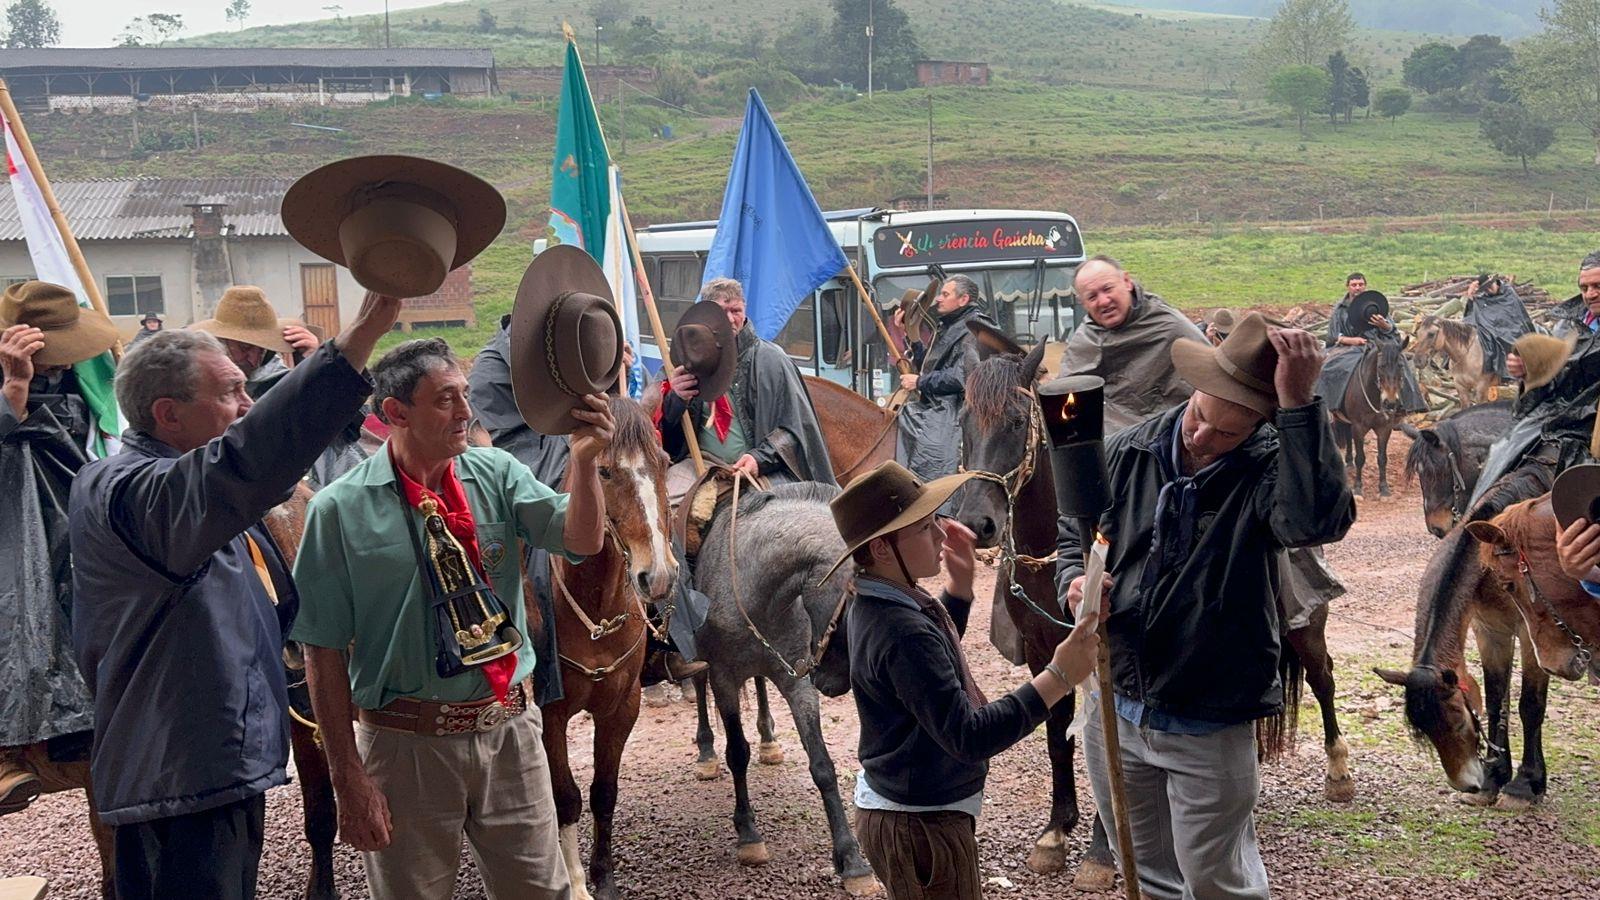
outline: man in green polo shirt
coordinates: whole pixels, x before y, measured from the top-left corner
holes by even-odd
[[[528,682],[536,656],[525,640],[514,654],[444,677],[440,659],[450,635],[434,623],[433,587],[451,567],[432,564],[437,546],[447,545],[471,565],[453,571],[486,580],[518,635],[527,635],[518,540],[576,559],[601,549],[604,507],[596,460],[610,439],[612,420],[604,397],[588,395],[572,413],[582,426],[571,435],[566,495],[554,493],[511,455],[497,448],[468,448],[467,380],[444,340],[404,342],[372,367],[374,406],[392,430],[385,448],[315,495],[294,572],[302,604],[291,638],[306,645],[309,683],[338,798],[340,834],[364,856],[370,890],[375,897],[449,898],[465,832],[491,897],[566,897],[570,887],[560,855],[550,776],[540,736],[543,725]],[[436,510],[439,530],[423,528]]]

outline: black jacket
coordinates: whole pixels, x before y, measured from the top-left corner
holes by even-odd
[[[1099,524],[1111,545],[1108,569],[1115,579],[1108,629],[1115,692],[1172,715],[1229,724],[1262,718],[1281,710],[1277,552],[1282,548],[1320,545],[1341,539],[1355,519],[1355,505],[1330,434],[1322,401],[1277,412],[1275,428],[1265,425],[1197,482],[1196,524],[1192,548],[1185,558],[1155,574],[1149,595],[1141,595],[1141,585],[1149,562],[1158,496],[1167,479],[1156,453],[1169,453],[1172,429],[1188,407],[1186,403],[1115,435],[1106,446],[1114,507]],[[1063,517],[1059,523],[1058,587],[1063,595],[1071,580],[1084,573],[1078,523]]]
[[[975,711],[964,691],[956,649],[931,615],[885,594],[895,589],[874,580],[860,584],[847,619],[852,689],[860,722],[858,757],[875,792],[897,803],[921,806],[945,805],[969,797],[984,788],[989,759],[1027,736],[1048,716],[1048,708],[1030,682]],[[971,602],[946,593],[939,597],[964,635]]]

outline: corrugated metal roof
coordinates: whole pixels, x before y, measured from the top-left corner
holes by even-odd
[[[57,68],[73,69],[136,70],[235,67],[251,68],[274,67],[303,67],[337,69],[433,67],[490,69],[494,64],[492,50],[453,48],[224,48],[172,47],[168,48],[69,48],[7,49],[0,57],[0,73]]]
[[[279,214],[282,198],[294,179],[277,177],[147,178],[56,182],[52,187],[76,237],[82,240],[107,240],[145,238],[188,238],[192,232],[192,214],[185,204],[227,204],[221,213],[234,236],[287,236]],[[23,234],[12,190],[0,190],[0,240],[22,240]]]

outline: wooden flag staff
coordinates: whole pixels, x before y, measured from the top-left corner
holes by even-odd
[[[39,189],[77,275],[94,309],[109,318],[109,312],[96,281],[74,236],[35,151],[4,79],[0,77],[0,111],[14,134],[25,163]],[[121,355],[120,339],[111,349],[114,360],[120,361]]]

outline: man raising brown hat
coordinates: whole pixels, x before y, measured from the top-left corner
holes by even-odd
[[[0,814],[24,809],[45,786],[27,760],[62,757],[63,740],[93,729],[92,701],[71,654],[70,625],[65,614],[71,594],[64,501],[76,472],[89,461],[86,452],[96,431],[90,406],[81,393],[72,365],[109,351],[118,337],[112,322],[97,311],[80,307],[73,292],[59,285],[30,281],[8,286],[0,302],[0,479],[13,506],[0,527],[0,554],[9,562],[0,572],[0,650],[10,676],[0,677]],[[55,741],[55,754],[46,754],[46,740]],[[79,742],[86,759],[87,739]]]
[[[1171,349],[1174,368],[1196,391],[1189,401],[1111,437],[1106,449],[1116,507],[1102,517],[1098,528],[1111,542],[1109,570],[1114,579],[1107,628],[1115,706],[1142,892],[1151,897],[1268,897],[1267,875],[1257,848],[1252,817],[1259,786],[1254,721],[1283,713],[1277,565],[1280,550],[1339,541],[1355,519],[1355,505],[1329,430],[1326,408],[1313,391],[1322,361],[1317,339],[1303,331],[1270,327],[1259,314],[1249,314],[1215,349],[1202,341],[1180,340]],[[1083,536],[1071,518],[1059,523],[1057,586],[1074,607],[1082,591]],[[1085,733],[1092,786],[1101,809],[1109,805],[1104,733],[1093,716]]]

